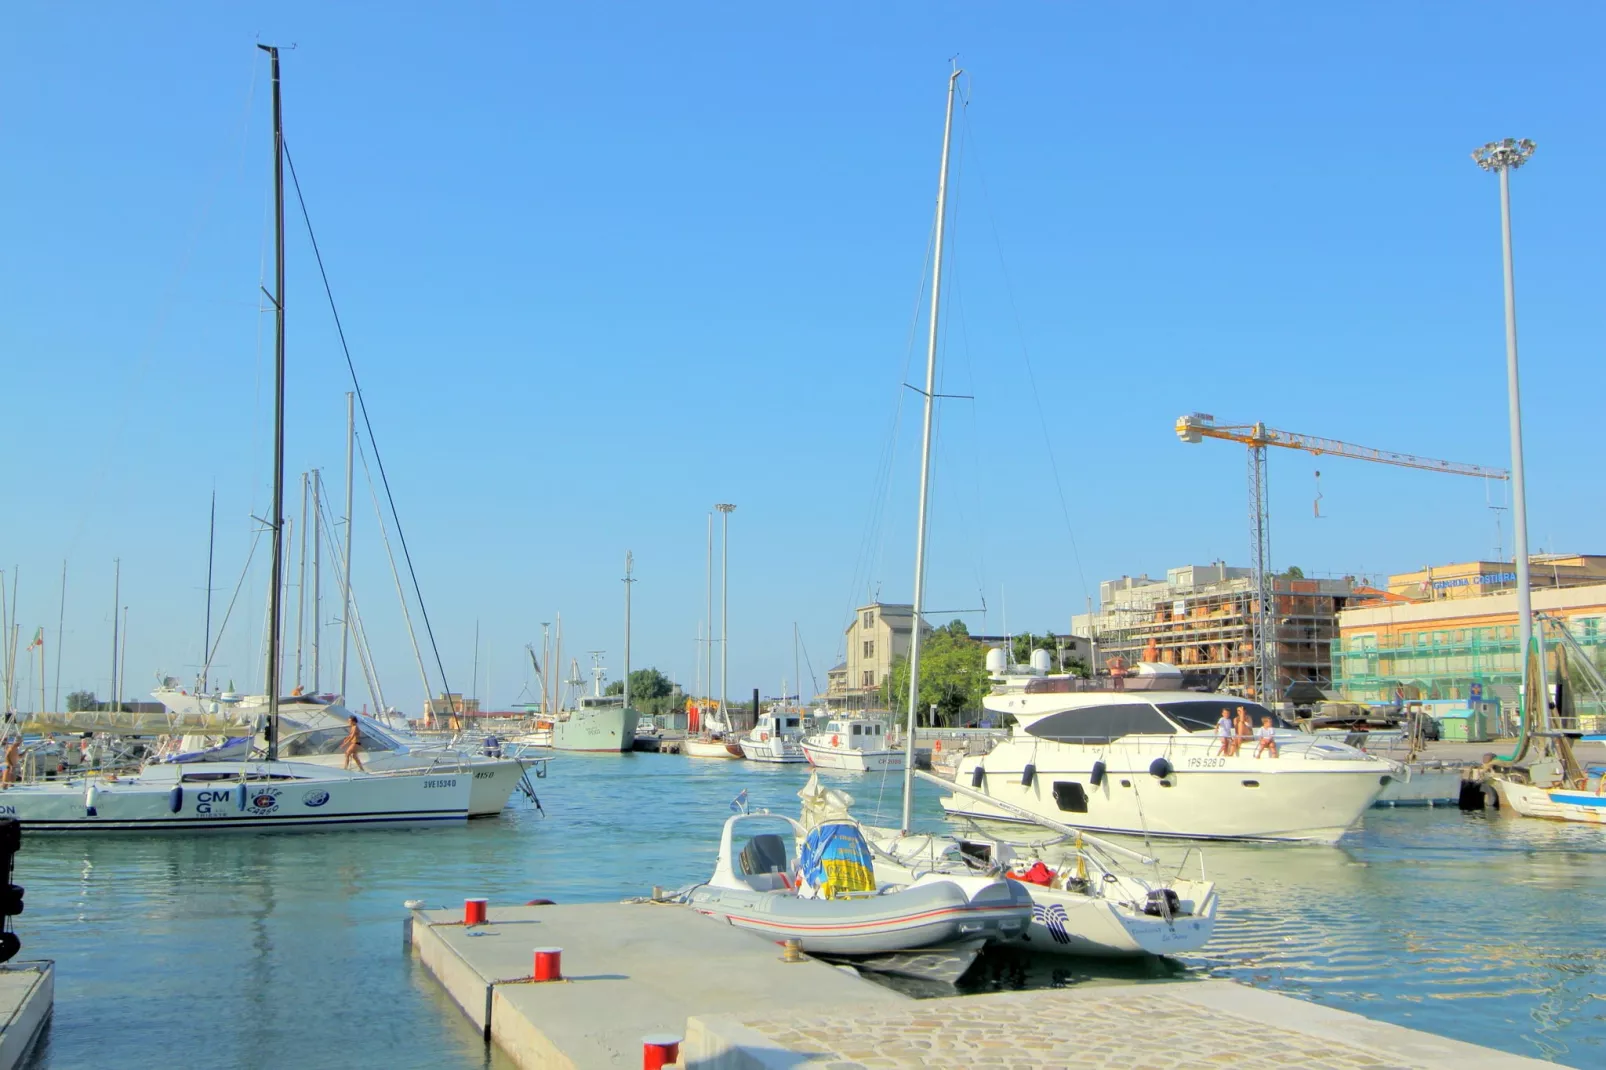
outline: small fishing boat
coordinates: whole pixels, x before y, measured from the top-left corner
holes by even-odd
[[[742,754],[747,760],[769,763],[803,763],[809,761],[803,749],[804,732],[801,714],[779,708],[773,708],[760,715],[754,727],[738,741]]]
[[[924,874],[906,883],[876,886],[870,849],[856,823],[829,822],[810,829],[783,815],[759,812],[735,814],[724,823],[715,871],[707,883],[687,890],[685,899],[696,911],[780,941],[797,940],[805,952],[835,955],[883,955],[958,944],[976,944],[1021,936],[1029,922],[1032,904],[1020,884],[989,877]]]
[[[1594,788],[1590,788],[1590,773],[1578,763],[1572,744],[1583,735],[1575,731],[1546,731],[1533,734],[1550,740],[1555,757],[1532,762],[1525,775],[1512,772],[1493,779],[1492,783],[1502,806],[1526,817],[1606,825],[1606,777],[1597,775]]]
[[[740,743],[734,739],[721,734],[710,733],[706,735],[688,736],[682,741],[681,752],[687,756],[700,758],[737,759],[744,757]]]
[[[829,721],[822,731],[806,736],[801,745],[807,761],[815,767],[858,772],[875,771],[902,771],[905,763],[904,752],[891,742],[882,721],[865,718],[842,718]]]

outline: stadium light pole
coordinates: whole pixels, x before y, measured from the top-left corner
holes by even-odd
[[[1527,709],[1527,671],[1533,634],[1533,625],[1527,535],[1525,485],[1522,438],[1510,201],[1510,173],[1527,162],[1536,147],[1532,140],[1508,138],[1485,144],[1472,152],[1472,158],[1481,168],[1498,174],[1501,206],[1505,319],[1514,547],[1514,562],[1518,588],[1519,645],[1524,686],[1523,711],[1526,715],[1516,753],[1504,760],[1517,760],[1527,748],[1527,732],[1533,711]],[[1541,708],[1545,701],[1545,692],[1541,685]]]

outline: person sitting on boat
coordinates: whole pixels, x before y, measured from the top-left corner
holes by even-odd
[[[1219,753],[1224,756],[1230,756],[1233,752],[1235,739],[1234,734],[1234,722],[1224,708],[1217,724],[1216,729],[1219,745]]]
[[[342,751],[345,757],[342,769],[349,769],[352,762],[356,762],[357,768],[361,771],[366,771],[359,754],[362,744],[362,740],[358,718],[353,714],[349,719],[349,727],[348,732],[342,743]]]
[[[1270,756],[1274,758],[1278,757],[1278,748],[1275,738],[1275,730],[1272,717],[1268,715],[1262,717],[1262,725],[1258,733],[1258,743],[1255,755],[1256,759],[1261,757],[1262,753],[1269,751]]]
[[[1254,731],[1253,720],[1242,706],[1238,706],[1234,719],[1234,740],[1232,753],[1235,757],[1240,753],[1243,745],[1251,739]]]
[[[4,769],[0,776],[0,788],[8,788],[19,779],[20,765],[19,740],[16,735],[8,737],[4,752]]]

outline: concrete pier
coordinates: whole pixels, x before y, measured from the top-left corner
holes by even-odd
[[[32,1048],[53,1009],[53,961],[44,960],[15,962],[0,967],[0,1070],[8,1070],[21,1064]]]
[[[1210,1064],[1269,1070],[1291,1065],[1328,1070],[1393,1067],[1421,1070],[1502,1070],[1551,1065],[1225,981],[1179,981],[1027,991],[915,1000],[860,978],[852,971],[810,960],[787,964],[775,943],[676,905],[599,904],[537,907],[490,907],[488,924],[464,927],[462,910],[413,911],[409,938],[420,959],[461,1008],[522,1069],[640,1067],[642,1036],[658,1033],[682,1034],[681,1065],[688,1070],[745,1070],[929,1068],[1178,1068]],[[562,947],[563,982],[530,982],[536,947]]]
[[[654,1033],[683,1033],[690,1016],[721,1013],[756,1014],[782,1007],[807,1009],[848,1004],[863,1007],[907,1004],[909,1000],[852,973],[814,960],[784,963],[778,946],[754,934],[714,921],[679,905],[615,904],[501,908],[492,904],[485,926],[464,927],[462,911],[414,911],[410,921],[411,943],[423,963],[469,1017],[522,1068],[570,1068],[641,1067],[641,1037]],[[535,947],[562,947],[563,982],[530,983]]]

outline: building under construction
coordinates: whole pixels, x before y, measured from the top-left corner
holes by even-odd
[[[1259,639],[1256,628],[1259,604],[1251,569],[1215,564],[1170,568],[1164,580],[1127,576],[1101,583],[1099,611],[1073,618],[1073,632],[1092,636],[1099,672],[1149,660],[1173,664],[1186,671],[1222,675],[1224,688],[1254,698]],[[1296,573],[1271,576],[1274,602],[1270,619],[1278,684],[1271,698],[1283,698],[1292,683],[1331,686],[1331,650],[1337,631],[1337,616],[1355,589],[1351,579],[1306,579]]]

